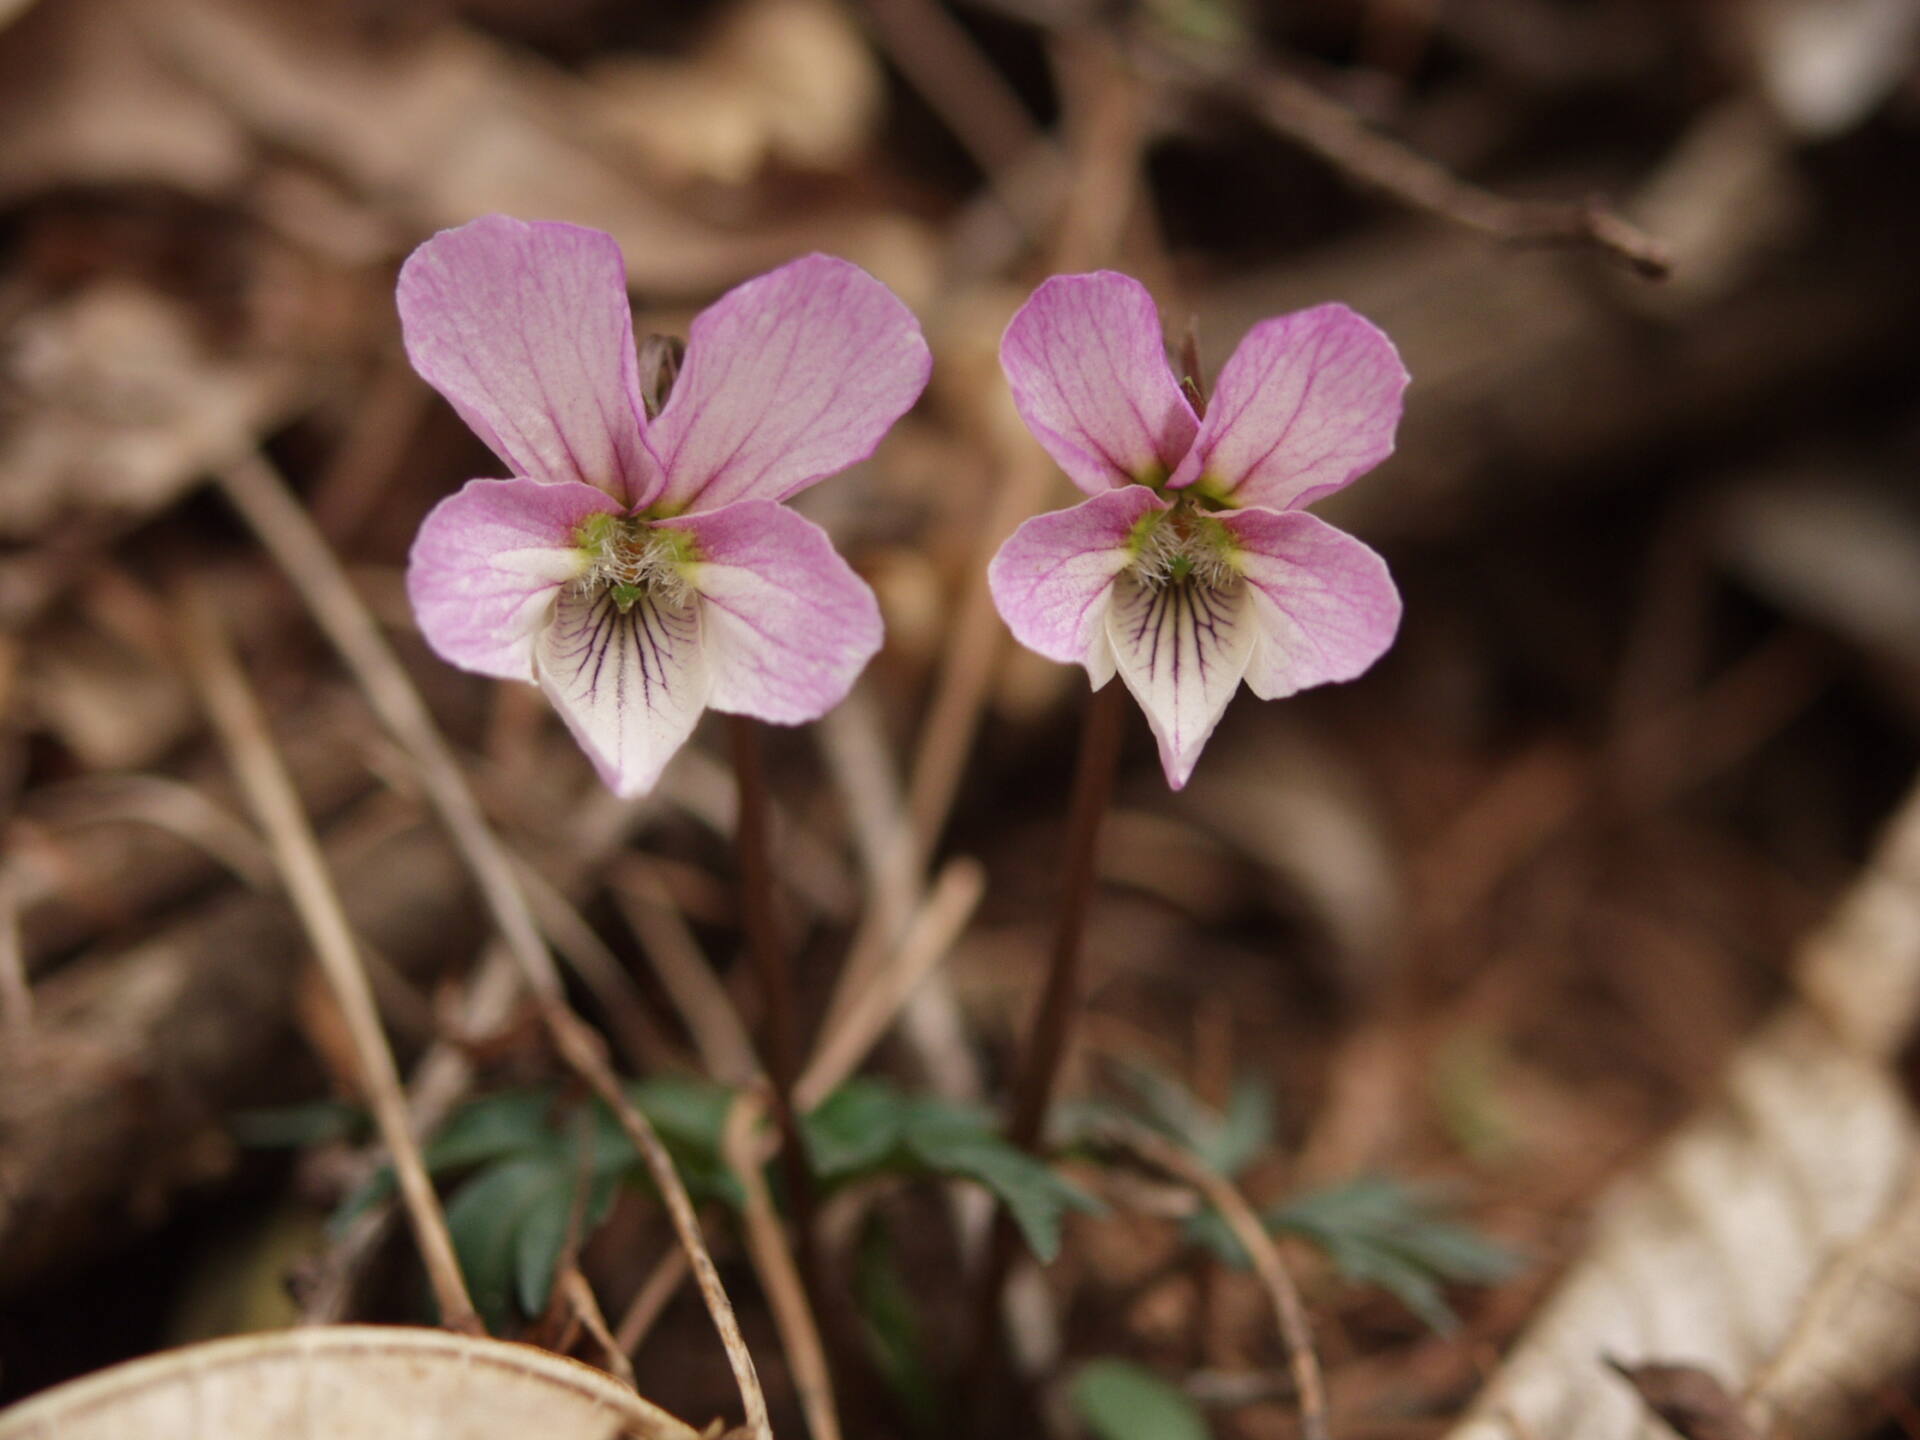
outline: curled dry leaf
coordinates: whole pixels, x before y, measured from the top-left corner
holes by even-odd
[[[1828,139],[1851,130],[1896,89],[1910,72],[1920,45],[1920,4],[1914,0],[1762,0],[1733,13],[1744,20],[1760,90],[1793,131],[1810,140]]]
[[[140,285],[115,281],[98,284],[67,300],[33,312],[17,323],[0,371],[0,538],[23,539],[39,535],[51,525],[83,516],[144,517],[175,501],[203,472],[270,425],[291,399],[291,368],[255,357],[249,363],[216,357],[201,343],[184,308]]]
[[[474,32],[450,25],[372,51],[330,28],[307,7],[242,5],[230,0],[145,0],[128,8],[127,20],[153,49],[258,139],[324,167],[390,217],[413,227],[452,226],[489,212],[565,218],[613,233],[626,257],[629,284],[659,296],[703,295],[810,248],[832,250],[887,274],[903,228],[897,220],[867,212],[843,211],[746,232],[709,225],[636,182],[630,157],[616,145],[595,144],[591,94],[580,81]]]
[[[0,1440],[113,1440],[136,1435],[148,1440],[191,1440],[216,1435],[233,1440],[272,1440],[291,1435],[325,1435],[334,1440],[403,1440],[428,1433],[443,1440],[667,1440],[695,1440],[696,1431],[596,1370],[533,1347],[436,1331],[395,1327],[345,1326],[307,1329],[205,1343],[135,1361],[54,1389],[0,1415]]]
[[[872,131],[884,94],[874,55],[844,9],[821,0],[754,0],[725,14],[702,49],[687,59],[624,58],[604,61],[590,73],[594,93],[586,104],[611,134],[643,155],[668,177],[740,184],[749,181],[771,160],[823,171],[849,162]]]
[[[1920,1312],[1913,1306],[1915,1237],[1920,1231],[1920,1129],[1891,1065],[1920,1008],[1920,792],[1914,792],[1889,827],[1878,853],[1830,921],[1804,944],[1795,972],[1800,995],[1743,1047],[1716,1098],[1647,1163],[1605,1195],[1584,1253],[1478,1400],[1451,1440],[1521,1440],[1545,1434],[1568,1440],[1607,1440],[1650,1433],[1640,1402],[1605,1360],[1679,1362],[1705,1369],[1744,1397],[1746,1417],[1758,1434],[1842,1435],[1920,1355]]]
[[[156,59],[129,29],[115,0],[69,0],[28,10],[22,0],[0,1],[0,130],[9,138],[0,152],[0,195],[10,200],[38,190],[79,183],[165,185],[196,195],[212,196],[241,181],[252,149],[243,130],[215,104]]]

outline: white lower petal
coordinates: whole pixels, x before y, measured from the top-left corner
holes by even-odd
[[[1163,585],[1147,585],[1127,575],[1116,582],[1107,619],[1107,636],[1118,672],[1145,712],[1157,740],[1168,783],[1176,789],[1183,787],[1201,751],[1246,672],[1256,638],[1243,583],[1216,588],[1192,579]]]
[[[568,590],[559,598],[553,619],[535,645],[535,665],[540,684],[609,787],[623,797],[650,791],[670,758],[690,736],[706,704],[711,684],[701,633],[699,601],[693,597],[674,605],[652,595],[643,596],[623,614],[606,591],[590,596]]]

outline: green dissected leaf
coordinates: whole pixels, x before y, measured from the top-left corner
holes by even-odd
[[[1101,1358],[1083,1365],[1073,1379],[1068,1395],[1074,1411],[1099,1440],[1208,1440],[1209,1430],[1199,1410],[1183,1392],[1141,1365],[1119,1358]]]
[[[515,1298],[526,1294],[526,1268],[522,1261],[523,1232],[529,1221],[550,1227],[553,1210],[558,1209],[562,1231],[571,1201],[571,1176],[542,1157],[507,1160],[484,1171],[459,1189],[445,1208],[448,1227],[474,1303],[491,1328],[507,1322]]]
[[[1181,1143],[1218,1173],[1231,1177],[1243,1170],[1272,1145],[1274,1120],[1269,1086],[1251,1077],[1243,1077],[1234,1087],[1224,1114],[1207,1105],[1176,1080],[1149,1067],[1122,1062],[1116,1068],[1119,1079],[1132,1091],[1147,1122]]]
[[[829,1183],[882,1167],[900,1148],[912,1103],[883,1082],[858,1078],[841,1087],[803,1119],[802,1126],[812,1169],[818,1178]]]
[[[302,1149],[331,1142],[360,1138],[370,1130],[368,1115],[362,1107],[339,1100],[325,1100],[303,1104],[246,1110],[235,1113],[229,1119],[229,1129],[240,1146],[264,1149]]]
[[[1005,1203],[1031,1248],[1045,1261],[1057,1253],[1061,1218],[1065,1209],[1098,1209],[1097,1204],[1043,1163],[1016,1148],[998,1134],[993,1119],[982,1110],[920,1096],[906,1095],[878,1080],[860,1079],[843,1086],[804,1119],[808,1151],[815,1173],[828,1184],[878,1172],[937,1175],[980,1182]]]
[[[1203,1153],[1202,1158],[1216,1171],[1229,1177],[1235,1176],[1252,1164],[1273,1145],[1276,1119],[1270,1085],[1249,1075],[1236,1082],[1229,1096],[1227,1108],[1221,1120],[1212,1153]]]
[[[904,1138],[907,1152],[933,1173],[973,1180],[985,1186],[1006,1205],[1028,1245],[1043,1262],[1050,1262],[1058,1252],[1062,1217],[1067,1209],[1098,1211],[1098,1203],[1056,1173],[1050,1166],[1018,1149],[991,1128],[991,1123],[972,1109],[924,1099],[914,1102],[906,1120]]]
[[[478,1304],[490,1320],[504,1316],[515,1298],[529,1315],[544,1308],[581,1173],[583,1144],[592,1147],[587,1162],[593,1186],[584,1219],[583,1239],[604,1219],[620,1182],[648,1183],[643,1165],[610,1111],[598,1103],[562,1103],[552,1089],[507,1092],[485,1097],[460,1108],[424,1148],[425,1163],[436,1174],[473,1170],[448,1207],[449,1228],[460,1215],[455,1241]],[[662,1076],[631,1086],[630,1095],[657,1128],[693,1196],[739,1204],[740,1187],[717,1153],[730,1093],[709,1082]],[[336,1233],[395,1191],[391,1169],[383,1169],[347,1199],[331,1221]]]
[[[1489,1283],[1513,1273],[1517,1257],[1469,1228],[1445,1218],[1445,1203],[1433,1191],[1377,1176],[1292,1199],[1266,1211],[1263,1218],[1270,1230],[1292,1232],[1318,1246],[1346,1279],[1385,1288],[1434,1329],[1446,1333],[1458,1322],[1444,1300],[1443,1287],[1455,1283]],[[1245,1266],[1245,1253],[1218,1215],[1209,1211],[1189,1222],[1188,1236],[1232,1265]]]

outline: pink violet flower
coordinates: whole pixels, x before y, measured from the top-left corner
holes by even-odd
[[[396,295],[409,359],[510,469],[513,478],[473,480],[426,516],[408,559],[407,591],[425,638],[440,657],[470,672],[539,684],[610,787],[624,797],[647,792],[708,707],[789,725],[817,718],[839,703],[882,641],[876,600],[818,527],[778,502],[867,457],[925,387],[931,358],[915,318],[887,288],[850,262],[814,254],[739,285],[695,318],[676,382],[656,416],[646,412],[621,254],[611,235],[571,225],[489,216],[429,238],[404,264]]]
[[[1024,522],[995,555],[988,577],[997,607],[1020,643],[1055,661],[1084,665],[1096,690],[1118,673],[1149,719],[1169,785],[1181,789],[1241,681],[1264,700],[1360,675],[1387,649],[1399,624],[1401,602],[1383,560],[1363,543],[1304,512],[1305,506],[1344,486],[1390,455],[1408,376],[1392,343],[1373,325],[1337,303],[1267,319],[1252,328],[1226,363],[1202,418],[1168,364],[1157,310],[1144,285],[1120,273],[1053,276],[1039,287],[1006,328],[1000,356],[1017,409],[1032,433],[1089,500]]]

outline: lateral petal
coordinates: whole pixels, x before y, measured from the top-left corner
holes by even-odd
[[[749,500],[675,519],[670,525],[692,534],[699,558],[686,573],[698,595],[712,687],[708,703],[716,709],[784,725],[818,719],[842,700],[883,641],[882,622],[874,594],[834,548],[825,530],[772,500]]]
[[[1248,332],[1221,371],[1196,440],[1169,483],[1175,489],[1198,483],[1206,493],[1237,505],[1296,510],[1340,488],[1390,455],[1408,376],[1393,344],[1381,331],[1343,305],[1329,304],[1260,322]]]
[[[442,501],[427,515],[411,547],[406,578],[407,593],[422,633],[434,652],[457,667],[500,678],[531,681],[534,636],[545,622],[560,589],[586,569],[586,558],[575,545],[574,532],[588,517],[614,509],[606,493],[578,482],[543,483],[518,477],[504,480],[475,480]]]
[[[1036,438],[1075,484],[1090,494],[1133,483],[1156,483],[1177,469],[1200,425],[1168,364],[1158,312],[1150,293],[1134,278],[1115,272],[1054,276],[1042,283],[1011,321],[1001,342],[1001,360],[1018,412]]]
[[[657,504],[668,512],[712,510],[743,499],[781,500],[869,456],[894,422],[916,401],[930,375],[931,357],[915,316],[879,281],[848,261],[816,253],[737,286],[693,320],[682,370],[665,407],[652,423],[648,437],[668,477]]]
[[[1130,564],[1134,553],[1128,542],[1134,526],[1149,512],[1166,508],[1153,491],[1144,486],[1128,485],[1098,494],[1069,509],[1041,514],[1026,521],[1004,542],[990,564],[988,578],[995,605],[1018,641],[1052,661],[1085,664],[1096,689],[1113,674],[1104,621],[1116,577]]]
[[[535,650],[535,666],[541,686],[608,786],[623,798],[649,792],[667,764],[695,728],[711,688],[700,623],[699,602],[691,596],[677,606],[646,593],[622,613],[607,590],[594,595],[562,592],[552,622],[541,632]]]
[[[400,273],[397,298],[407,352],[418,374],[443,395],[515,474],[541,481],[575,481],[592,485],[633,506],[649,503],[659,486],[658,470],[647,449],[624,267],[617,243],[604,232],[553,222],[530,223],[492,214],[435,235],[413,251]]]
[[[1155,586],[1124,576],[1115,583],[1107,618],[1107,635],[1120,676],[1146,713],[1169,785],[1176,791],[1185,785],[1205,743],[1219,721],[1246,671],[1256,641],[1243,584],[1216,588],[1192,579]]]
[[[1280,698],[1311,686],[1355,678],[1369,668],[1392,643],[1401,617],[1401,598],[1382,558],[1362,542],[1309,514],[1255,508],[1219,516],[1240,547],[1236,560],[1248,586],[1257,643],[1245,677],[1250,689],[1262,699]]]

